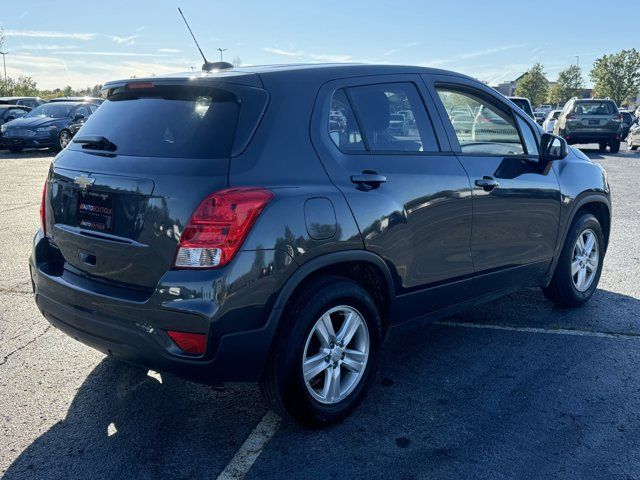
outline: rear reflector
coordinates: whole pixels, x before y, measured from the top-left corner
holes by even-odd
[[[275,196],[272,192],[263,188],[255,187],[242,187],[222,190],[214,193],[205,198],[195,210],[183,232],[177,250],[174,264],[175,268],[211,268],[225,265],[231,260],[242,244],[245,238],[264,207]]]
[[[200,355],[205,352],[206,342],[206,334],[201,334],[171,331],[166,332],[173,341],[183,352],[194,355]]]

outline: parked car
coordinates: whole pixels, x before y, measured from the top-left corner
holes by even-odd
[[[601,151],[605,151],[608,145],[612,153],[617,153],[620,147],[622,118],[614,101],[607,99],[583,99],[573,98],[565,105],[554,126],[554,133],[563,137],[569,144],[582,143],[598,143]]]
[[[534,118],[539,125],[542,125],[546,117],[546,113],[541,111],[535,111],[534,114]]]
[[[114,357],[162,372],[170,372],[205,382],[258,381],[272,409],[306,424],[324,425],[340,421],[358,406],[375,376],[385,335],[467,309],[523,287],[540,286],[549,299],[562,306],[578,306],[588,301],[598,284],[611,226],[609,186],[603,168],[560,138],[543,132],[525,113],[494,90],[468,76],[426,68],[360,65],[279,66],[236,68],[110,82],[105,85],[106,99],[69,145],[54,159],[44,184],[38,229],[29,263],[35,303],[48,321],[68,335]],[[480,141],[456,132],[448,115],[449,106],[467,106],[487,121]],[[416,138],[409,141],[390,132],[392,106],[412,110],[416,124]],[[346,117],[345,132],[330,132],[332,110]]]
[[[538,107],[537,111],[543,112],[545,115],[545,116],[551,111],[554,109],[552,105],[548,104],[543,104]]]
[[[531,103],[528,98],[520,97],[507,97],[526,113],[530,118],[535,119]]]
[[[548,113],[548,114],[542,126],[544,131],[548,133],[553,133],[554,126],[557,119],[562,111],[563,110],[553,110]]]
[[[84,97],[80,97],[74,96],[76,97],[61,97],[53,98],[49,100],[50,103],[63,102],[82,102],[94,104],[99,106],[104,100],[103,98],[95,97],[90,97],[86,96]]]
[[[626,140],[628,134],[631,126],[634,122],[634,117],[631,111],[625,110],[620,110],[619,112],[622,117],[621,126],[621,139],[622,141]]]
[[[0,104],[7,105],[13,105],[26,106],[32,108],[34,108],[47,102],[39,97],[0,97]]]
[[[27,114],[31,109],[31,108],[23,106],[13,105],[8,105],[0,104],[0,148],[4,147],[4,142],[2,133],[1,128],[2,125],[17,118],[20,118]]]
[[[81,123],[82,123],[97,109],[97,105],[81,102],[58,102],[44,104],[32,110],[28,114],[21,118],[13,120],[1,126],[0,130],[3,136],[5,145],[11,152],[19,152],[26,148],[48,148],[54,151],[58,151],[66,147]]]
[[[626,139],[629,150],[637,150],[640,145],[640,119],[636,118],[630,128],[629,134]]]
[[[389,119],[389,125],[388,129],[390,133],[402,136],[407,136],[409,129],[409,124],[407,120],[403,114],[390,114]]]

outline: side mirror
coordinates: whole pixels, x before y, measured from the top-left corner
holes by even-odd
[[[544,132],[541,137],[540,148],[540,161],[547,162],[564,159],[568,153],[568,146],[566,140],[558,136]]]
[[[79,121],[84,119],[85,117],[84,115],[80,114],[76,114],[73,118],[74,121]]]

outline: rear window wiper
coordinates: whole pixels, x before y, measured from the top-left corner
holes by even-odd
[[[86,135],[82,136],[73,138],[73,142],[83,146],[83,148],[88,148],[102,150],[115,151],[118,147],[106,138],[107,137],[96,135]]]

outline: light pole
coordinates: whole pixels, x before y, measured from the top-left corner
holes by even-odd
[[[4,77],[4,91],[5,95],[8,95],[8,86],[6,68],[6,61],[5,56],[10,52],[4,52],[0,51],[0,53],[3,57]]]
[[[226,48],[218,48],[218,50],[220,53],[220,60],[222,63],[223,59],[223,52],[227,50]]]

